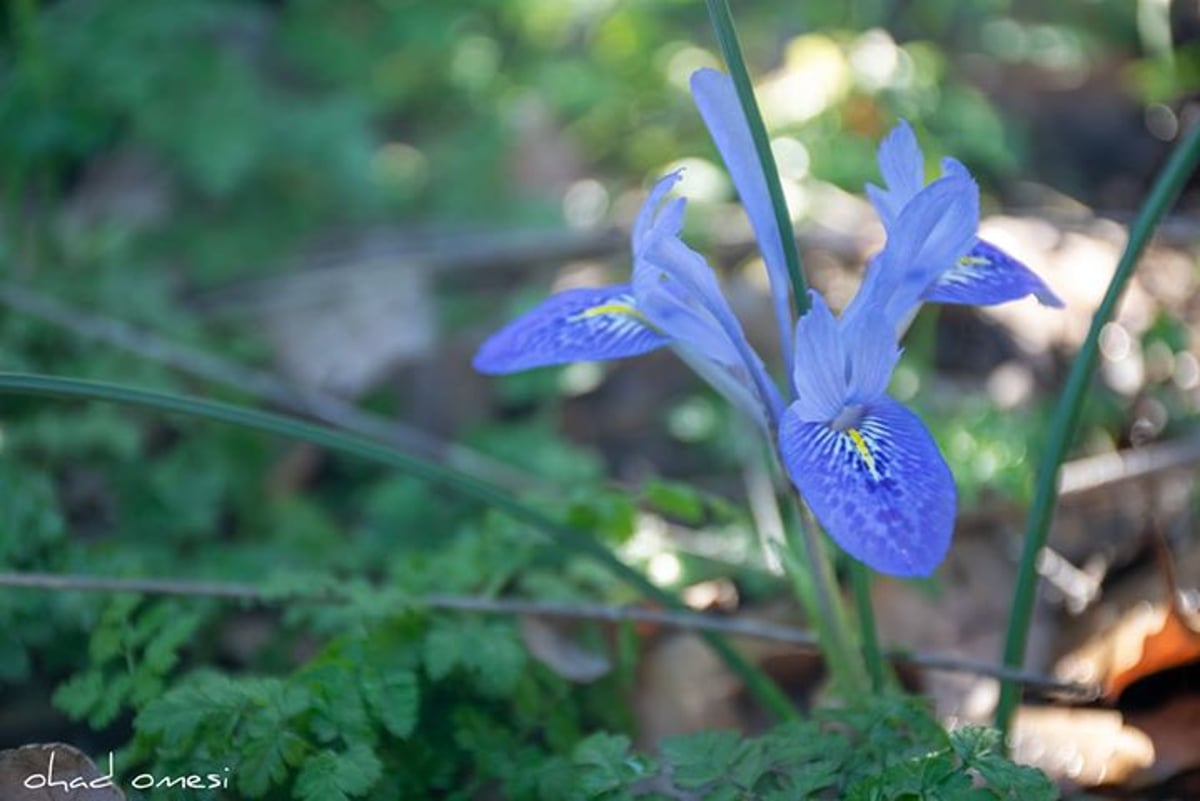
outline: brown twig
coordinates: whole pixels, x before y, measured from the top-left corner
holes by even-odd
[[[708,631],[785,643],[809,650],[818,648],[816,636],[808,631],[767,621],[637,607],[582,603],[565,603],[504,598],[432,594],[409,599],[413,607],[497,615],[530,615],[611,622],[634,622],[653,623],[683,630]],[[309,594],[300,593],[288,596],[273,594],[251,584],[163,579],[133,579],[40,573],[0,572],[0,587],[64,591],[123,593],[215,598],[273,604],[287,599],[314,602],[341,602],[348,597],[328,588]],[[1089,701],[1099,697],[1099,689],[1092,685],[1061,681],[1047,676],[939,653],[892,651],[885,655],[896,662],[937,671],[967,673],[1020,682],[1030,689],[1069,696],[1074,700]]]

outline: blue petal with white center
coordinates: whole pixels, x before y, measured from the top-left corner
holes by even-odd
[[[914,413],[885,396],[862,408],[843,427],[803,420],[789,408],[783,415],[779,432],[780,454],[790,477],[832,539],[850,555],[879,572],[900,577],[921,577],[930,575],[946,555],[951,539],[956,508],[956,492],[953,477],[928,431]]]
[[[501,374],[578,361],[600,361],[640,355],[668,344],[669,340],[651,325],[636,307],[631,285],[617,285],[608,287],[572,289],[554,295],[501,329],[483,343],[472,362],[476,370],[489,374]]]
[[[1032,295],[1043,305],[1060,309],[1065,305],[1036,274],[1018,260],[998,247],[983,240],[978,240],[972,249],[939,277],[921,298],[926,301],[933,302],[974,305],[992,305],[1008,302]]]

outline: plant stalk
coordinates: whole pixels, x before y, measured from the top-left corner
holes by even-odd
[[[877,694],[884,691],[887,681],[887,673],[878,635],[870,591],[872,575],[870,568],[852,557],[849,561],[849,571],[862,643],[862,653],[871,682],[872,689]]]
[[[813,618],[831,674],[847,699],[857,698],[868,689],[862,661],[847,637],[848,622],[831,566],[821,542],[819,530],[799,495],[794,495],[796,514],[791,515],[786,534],[789,554],[787,569],[799,599]],[[711,22],[750,130],[756,153],[762,169],[780,237],[796,315],[801,317],[808,309],[807,283],[804,277],[778,170],[741,50],[727,0],[705,0]],[[864,641],[873,640],[873,625],[870,633],[864,632]],[[791,332],[782,332],[786,338]]]
[[[863,663],[847,634],[851,629],[833,570],[822,540],[819,526],[798,494],[793,493],[792,514],[788,515],[787,540],[790,553],[786,566],[800,599],[814,618],[813,622],[834,684],[847,702],[865,697],[869,686]]]
[[[797,316],[802,316],[808,309],[807,285],[803,273],[795,237],[791,235],[792,223],[780,182],[778,170],[741,50],[727,0],[705,0],[714,31],[749,126],[757,155],[762,167],[780,236],[786,266],[792,289],[792,297]]]
[[[1049,525],[1057,501],[1060,466],[1077,433],[1082,409],[1097,364],[1101,331],[1112,316],[1154,230],[1200,162],[1200,125],[1194,125],[1177,146],[1159,175],[1131,228],[1129,239],[1102,301],[1094,316],[1087,336],[1072,366],[1062,395],[1056,407],[1045,449],[1039,462],[1034,499],[1029,513],[1017,581],[1003,654],[1003,664],[1011,669],[1021,666],[1024,660],[1037,590],[1037,558],[1047,540]],[[994,723],[1006,737],[1021,694],[1020,685],[1007,680],[1002,685]]]

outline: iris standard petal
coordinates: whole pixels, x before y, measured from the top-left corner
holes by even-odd
[[[782,410],[783,403],[763,363],[746,339],[741,326],[720,289],[715,274],[704,259],[675,236],[662,233],[646,243],[634,264],[633,295],[638,308],[653,326],[671,339],[673,346],[698,373],[729,399],[764,424],[773,424]],[[753,404],[746,404],[746,393],[754,399]],[[732,392],[734,384],[741,388]]]
[[[904,208],[880,258],[882,263],[878,272],[896,276],[895,288],[880,300],[885,318],[898,325],[909,316],[919,303],[921,297],[940,275],[957,263],[975,243],[979,217],[979,192],[972,179],[948,175],[935,181],[917,194]]]
[[[652,231],[665,215],[660,214],[660,209],[667,194],[681,178],[681,173],[677,170],[659,179],[652,188],[641,208],[637,217],[634,222],[632,233],[632,249],[635,255],[639,250],[643,242],[647,240]],[[671,223],[676,216],[681,226],[683,209],[679,208],[672,213]]]
[[[998,247],[983,240],[978,240],[973,248],[938,278],[934,284],[922,295],[923,301],[975,305],[995,305],[1032,295],[1043,305],[1061,309],[1065,304],[1040,278],[1022,263]]]
[[[958,160],[952,157],[944,157],[941,162],[944,176],[949,176],[970,179],[972,177],[968,169]]]
[[[954,525],[956,492],[952,475],[927,429],[913,413],[887,397],[863,409],[854,426],[839,430],[822,423],[805,422],[789,408],[782,417],[779,434],[780,452],[789,476],[833,540],[849,554],[879,572],[900,577],[928,576],[940,563],[948,550]]]
[[[950,174],[933,182],[920,191],[908,202],[891,228],[883,251],[872,260],[862,284],[843,315],[843,320],[851,325],[872,324],[863,318],[869,309],[880,307],[895,330],[920,302],[921,297],[940,274],[954,265],[975,244],[979,215],[978,190],[973,180],[966,176]]]
[[[868,185],[867,192],[886,228],[890,228],[904,207],[921,189],[924,184],[924,158],[911,126],[902,119],[880,143],[878,151],[878,161],[886,189]]]
[[[668,344],[668,339],[649,325],[634,303],[632,289],[628,284],[608,287],[572,289],[551,296],[525,314],[506,325],[483,343],[472,362],[476,370],[489,374],[503,374],[539,367],[573,362],[606,360],[639,355]]]
[[[917,193],[901,213],[881,257],[896,262],[889,267],[900,274],[902,285],[920,286],[922,290],[966,253],[975,242],[979,219],[979,194],[977,185],[969,176],[952,174],[935,181]]]
[[[657,281],[647,280],[645,286],[635,286],[635,295],[639,309],[651,325],[674,342],[687,343],[699,351],[708,354],[712,359],[725,363],[733,363],[739,359],[737,351],[722,328],[716,323],[710,312],[685,290],[679,282],[669,276],[660,275]]]
[[[636,298],[644,288],[656,286],[669,281],[671,286],[679,287],[677,291],[691,298],[708,309],[718,318],[723,318],[727,313],[731,320],[736,321],[723,295],[716,275],[703,256],[689,247],[678,235],[665,232],[657,234],[647,241],[635,261],[633,269],[633,289]]]
[[[776,393],[771,400],[764,402],[750,368],[740,360],[732,362],[724,362],[713,358],[711,354],[689,344],[678,342],[672,346],[677,355],[698,375],[731,404],[745,414],[767,433],[772,430],[782,408],[782,402]],[[763,369],[760,362],[757,369]]]
[[[901,352],[897,344],[895,330],[890,326],[879,323],[883,318],[883,310],[876,306],[860,317],[856,325],[843,325],[842,337],[849,364],[849,379],[845,404],[852,406],[860,406],[872,403],[886,393],[887,386]]]
[[[767,269],[774,308],[782,338],[786,365],[791,366],[790,347],[791,317],[789,302],[790,285],[784,253],[782,235],[778,225],[765,176],[755,148],[752,134],[732,80],[727,74],[708,68],[695,71],[690,80],[694,101],[726,166],[752,226]]]
[[[845,402],[847,393],[848,367],[847,356],[838,323],[819,292],[810,291],[810,310],[796,323],[794,352],[796,359],[792,375],[796,399],[790,408],[791,413],[805,421],[828,421],[837,417]]]

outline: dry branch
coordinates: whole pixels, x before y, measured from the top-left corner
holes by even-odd
[[[499,615],[528,615],[611,622],[634,622],[651,623],[689,631],[707,631],[785,643],[807,650],[815,650],[818,646],[815,635],[805,630],[761,620],[626,606],[580,603],[563,603],[517,599],[434,594],[406,600],[411,607]],[[287,598],[244,583],[192,581],[168,579],[132,579],[37,573],[3,572],[0,576],[0,587],[48,590],[202,597],[276,604],[286,600],[339,603],[349,600],[347,595],[326,589],[310,594],[296,594]],[[1028,688],[1045,693],[1066,695],[1077,701],[1090,701],[1100,696],[1096,686],[1062,681],[1047,676],[938,653],[893,651],[885,654],[892,661],[936,671],[967,673],[1020,682]]]

